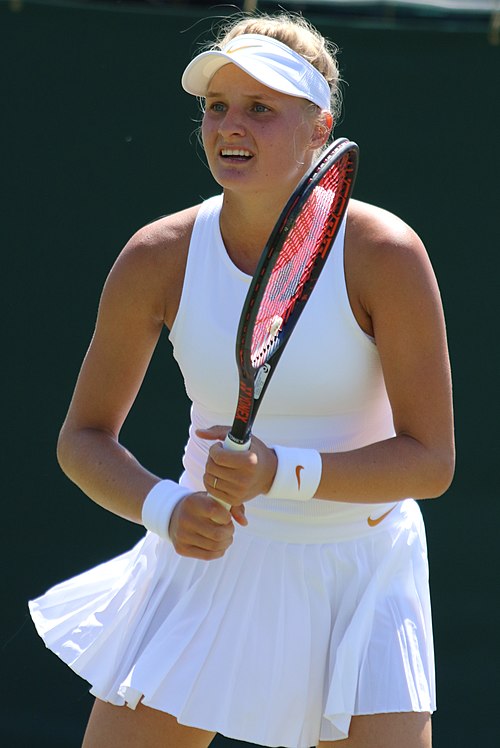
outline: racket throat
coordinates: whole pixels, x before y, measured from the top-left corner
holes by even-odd
[[[255,377],[254,388],[254,394],[253,396],[255,400],[259,399],[261,395],[265,385],[265,383],[271,371],[271,365],[268,363],[264,363],[259,369]]]

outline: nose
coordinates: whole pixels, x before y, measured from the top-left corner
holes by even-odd
[[[219,122],[219,133],[224,138],[230,137],[236,135],[241,136],[245,134],[245,127],[243,121],[242,113],[234,108],[228,108]]]

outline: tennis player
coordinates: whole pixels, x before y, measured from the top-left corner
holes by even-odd
[[[439,497],[451,483],[454,461],[450,374],[441,301],[433,272],[420,238],[395,215],[353,200],[325,268],[281,360],[263,402],[249,452],[230,453],[220,445],[233,418],[237,392],[234,345],[240,310],[263,246],[289,195],[327,142],[338,114],[338,68],[328,41],[299,17],[283,14],[239,19],[187,66],[182,79],[184,90],[203,99],[202,141],[211,172],[222,190],[209,200],[140,229],[120,254],[105,284],[96,327],[60,437],[58,452],[63,471],[93,500],[118,515],[145,526],[146,536],[130,551],[53,588],[30,605],[34,622],[46,645],[90,683],[96,699],[83,742],[84,748],[206,748],[216,733],[265,746],[332,748],[339,740],[351,748],[430,748],[435,695],[433,649],[425,535],[417,499]],[[164,324],[192,401],[192,419],[180,482],[150,473],[119,441],[120,429],[136,396]],[[229,511],[208,494],[231,505]]]

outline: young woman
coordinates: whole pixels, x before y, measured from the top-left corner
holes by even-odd
[[[94,335],[57,446],[61,467],[96,503],[149,529],[133,550],[58,586],[30,605],[34,621],[46,644],[92,685],[96,700],[84,740],[84,748],[206,748],[216,733],[267,746],[327,748],[342,739],[351,748],[431,748],[430,716],[435,706],[433,653],[425,536],[417,500],[441,495],[451,483],[454,460],[450,373],[440,295],[425,249],[413,231],[394,215],[354,199],[318,284],[281,361],[259,413],[249,452],[232,453],[221,446],[236,403],[237,381],[233,350],[239,313],[262,248],[291,191],[329,139],[337,112],[339,71],[324,38],[301,19],[284,14],[238,20],[211,49],[190,62],[182,78],[185,90],[204,99],[202,134],[208,164],[223,194],[142,228],[119,255],[105,285]],[[192,420],[180,484],[151,474],[119,442],[120,429],[140,387],[163,325],[167,327],[192,403]],[[230,504],[230,511],[208,495]],[[294,475],[300,465],[300,488]]]

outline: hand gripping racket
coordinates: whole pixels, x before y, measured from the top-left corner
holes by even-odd
[[[334,141],[299,183],[282,212],[265,246],[249,288],[242,310],[236,339],[236,359],[239,377],[239,395],[233,424],[226,438],[224,447],[234,450],[244,450],[249,448],[252,427],[263,397],[280,358],[324,266],[346,212],[356,176],[359,146],[343,137]]]

